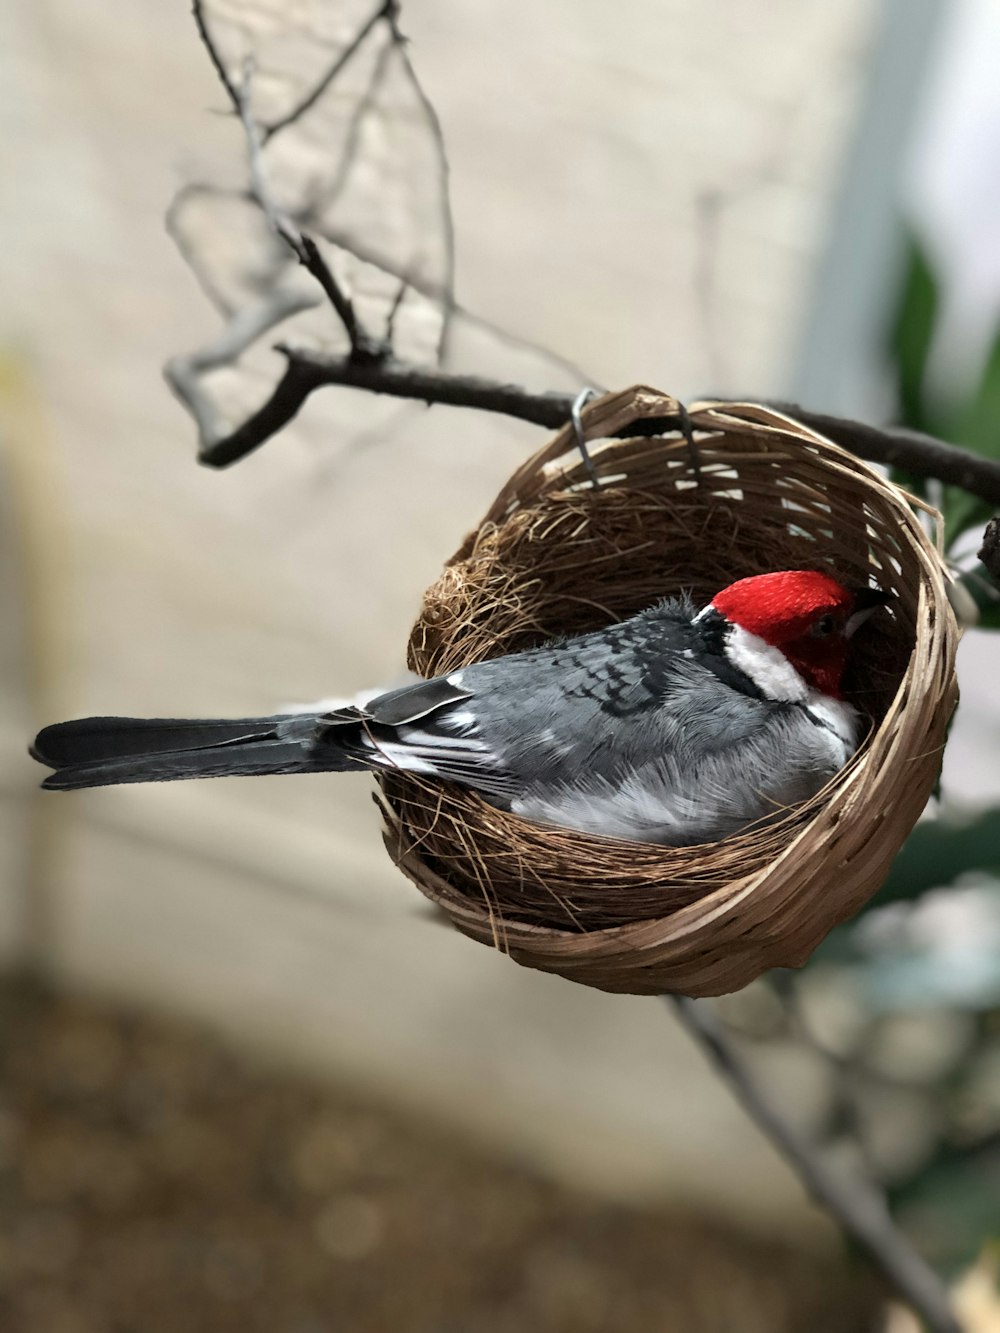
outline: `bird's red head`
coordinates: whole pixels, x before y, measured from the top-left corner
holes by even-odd
[[[851,591],[827,573],[816,571],[781,571],[746,578],[732,584],[716,595],[711,605],[727,619],[781,652],[809,684],[826,695],[839,696],[850,636],[866,616],[890,598],[874,587]]]

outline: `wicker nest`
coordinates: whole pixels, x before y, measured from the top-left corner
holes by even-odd
[[[801,965],[832,927],[854,914],[877,890],[933,788],[957,691],[953,662],[959,633],[946,594],[947,573],[908,496],[856,458],[787,416],[750,403],[710,403],[689,408],[699,465],[679,428],[678,401],[641,387],[593,401],[582,417],[600,485],[594,486],[568,428],[513,474],[477,531],[468,538],[427,594],[408,649],[412,668],[428,676],[619,620],[682,588],[702,602],[736,578],[775,569],[828,567],[846,584],[875,580],[896,598],[857,634],[845,693],[871,720],[871,731],[855,758],[819,795],[768,827],[698,847],[672,848],[603,838],[535,824],[494,808],[473,792],[399,773],[382,776],[387,845],[402,870],[464,933],[528,965],[612,992],[712,995],[735,991],[771,967]]]

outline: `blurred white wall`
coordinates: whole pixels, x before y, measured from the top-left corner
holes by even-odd
[[[315,397],[297,425],[232,471],[211,474],[195,465],[193,429],[160,380],[162,362],[212,336],[217,322],[163,231],[163,210],[194,162],[237,142],[184,3],[109,7],[94,0],[13,0],[0,20],[0,179],[5,183],[0,264],[0,430],[5,616],[0,774],[4,953],[33,952],[63,981],[198,1015],[246,1042],[387,1091],[580,1180],[623,1195],[692,1194],[798,1227],[806,1210],[797,1186],[744,1120],[656,1001],[607,997],[523,970],[437,925],[385,858],[365,778],[261,779],[39,796],[22,745],[37,723],[84,713],[250,714],[392,678],[420,595],[507,473],[541,439],[536,430],[497,418],[376,401],[342,390]],[[443,120],[451,155],[462,302],[485,317],[574,359],[605,385],[647,381],[683,395],[705,390],[782,392],[860,91],[877,3],[716,0],[467,4],[430,0],[405,12],[413,53]],[[545,367],[485,336],[459,345],[462,363],[496,375],[545,377]]]

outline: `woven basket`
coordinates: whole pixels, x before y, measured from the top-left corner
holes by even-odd
[[[857,459],[786,415],[747,403],[705,403],[689,409],[700,467],[679,430],[678,401],[643,387],[596,399],[582,415],[599,483],[595,488],[568,427],[516,472],[428,593],[409,645],[410,664],[421,674],[432,675],[610,623],[684,588],[701,604],[736,578],[776,569],[828,567],[847,585],[873,580],[896,597],[857,634],[844,692],[871,720],[871,732],[855,757],[817,796],[769,827],[699,847],[678,849],[597,837],[535,824],[494,808],[464,788],[392,772],[381,779],[387,846],[404,873],[466,933],[523,963],[606,991],[714,995],[737,990],[771,967],[801,965],[832,927],[851,916],[873,895],[932,792],[957,691],[953,664],[959,632],[946,595],[947,573],[908,496]]]

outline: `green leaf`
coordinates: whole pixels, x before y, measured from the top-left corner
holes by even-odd
[[[996,511],[996,505],[954,486],[945,486],[940,504],[945,526],[946,545],[950,550],[961,535],[969,529],[982,529]]]
[[[1000,1227],[1000,1149],[993,1143],[963,1152],[943,1153],[905,1184],[890,1191],[889,1199],[893,1212],[930,1260],[955,1275],[974,1261],[986,1242],[997,1237]]]
[[[992,809],[967,822],[956,822],[946,819],[925,820],[916,826],[893,863],[887,879],[866,910],[881,907],[893,902],[912,900],[931,889],[950,885],[961,875],[974,870],[1000,874],[1000,809]]]
[[[1000,629],[1000,587],[980,562],[975,567],[962,575],[958,582],[969,592],[979,611],[979,618],[976,627],[982,629]]]
[[[897,392],[903,423],[916,429],[934,432],[925,392],[925,375],[938,315],[939,304],[937,283],[923,249],[913,233],[908,236],[905,273],[901,295],[889,337],[889,350],[896,372]]]
[[[1000,329],[998,329],[975,391],[965,408],[959,415],[953,441],[986,458],[1000,459]]]
[[[967,403],[959,412],[953,430],[943,436],[985,458],[1000,459],[1000,330],[995,337],[975,390]],[[995,506],[956,487],[945,487],[942,505],[947,541],[950,548],[966,530],[982,527],[995,512]]]

